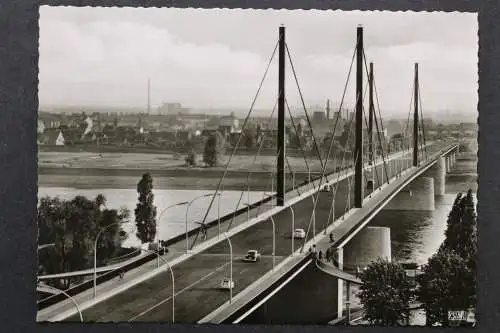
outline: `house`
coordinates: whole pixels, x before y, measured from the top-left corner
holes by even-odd
[[[40,144],[48,145],[63,146],[65,145],[65,141],[63,133],[62,130],[49,128],[45,130],[41,137]]]
[[[38,119],[37,124],[37,133],[39,134],[43,134],[45,130],[45,126],[42,120]]]
[[[239,121],[234,115],[234,113],[230,113],[232,114],[228,116],[222,116],[219,121],[219,130],[226,138],[230,133],[241,132],[241,130],[239,127]]]

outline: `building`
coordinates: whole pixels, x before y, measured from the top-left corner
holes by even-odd
[[[41,137],[40,144],[48,145],[63,146],[65,145],[65,141],[64,136],[61,130],[49,128],[50,129],[46,129]]]
[[[313,117],[312,122],[315,124],[319,124],[324,123],[324,122],[326,119],[325,112],[323,111],[314,111],[313,113]]]
[[[190,109],[182,106],[180,103],[163,103],[159,108],[158,106],[157,113],[160,115],[185,115],[189,114]]]

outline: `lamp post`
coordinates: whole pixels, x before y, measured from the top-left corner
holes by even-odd
[[[97,262],[96,264],[97,256],[96,257],[97,249],[97,243],[99,238],[102,233],[110,227],[116,225],[122,225],[127,223],[130,221],[126,221],[124,222],[118,222],[110,224],[100,230],[97,235],[94,244],[94,268],[93,281],[94,279],[93,294],[94,298],[96,298],[96,287],[97,269]]]
[[[201,198],[207,197],[213,195],[209,193],[210,194],[201,195],[194,198],[190,201],[188,202],[186,210],[185,225],[185,230],[186,248],[186,253],[190,252],[189,251],[188,231],[188,215],[189,209],[193,202]]]
[[[272,223],[273,227],[273,250],[272,254],[273,260],[273,272],[275,268],[275,222],[272,216],[270,216],[270,219]]]
[[[293,256],[295,251],[294,246],[294,238],[295,222],[294,224],[295,216],[294,211],[292,206],[290,204],[289,208],[292,216],[292,232],[291,243],[292,249],[291,256]]]
[[[230,282],[229,286],[230,292],[230,305],[232,302],[232,298],[233,280],[233,266],[232,268],[233,260],[233,253],[232,244],[227,232],[224,232],[224,234],[229,244],[230,252]]]
[[[271,220],[273,228],[273,249],[272,253],[273,259],[273,269],[274,271],[275,263],[275,222],[273,217],[271,216],[268,218]],[[292,213],[292,229],[294,225],[294,214],[293,209],[291,209]],[[292,231],[292,256],[293,254],[293,233]],[[262,205],[260,206],[266,206],[275,207],[277,206],[269,205]],[[290,205],[289,207],[291,207]]]
[[[54,295],[57,295],[59,293],[63,294],[65,296],[69,299],[71,300],[78,312],[80,319],[81,322],[83,322],[83,316],[79,306],[75,299],[68,294],[64,291],[54,287],[47,285],[46,285],[42,287],[48,291],[50,290]]]
[[[179,203],[173,204],[163,209],[159,215],[157,221],[157,228],[156,235],[158,247],[157,256],[157,268],[159,267],[160,263],[159,241],[159,227],[161,219],[161,218],[166,211],[171,208],[188,204],[188,201],[184,201]]]
[[[218,238],[220,238],[221,231],[220,220],[220,206],[221,194],[223,193],[219,192],[217,193],[218,197]]]
[[[50,247],[54,247],[55,245],[55,243],[50,243],[46,244],[43,244],[38,246],[37,251],[39,251],[46,248]]]
[[[172,286],[172,323],[176,322],[175,321],[175,280],[172,268],[167,260],[162,257],[161,256],[161,260],[167,265],[169,270],[171,274]],[[145,251],[151,253],[155,253],[155,251],[158,255],[158,258],[160,258],[159,253],[158,251],[144,250]]]

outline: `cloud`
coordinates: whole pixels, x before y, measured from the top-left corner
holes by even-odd
[[[303,95],[307,103],[323,105],[327,97],[336,103],[341,98],[355,43],[357,23],[362,23],[365,28],[365,49],[368,61],[373,61],[382,107],[402,113],[409,103],[413,73],[413,63],[419,61],[421,69],[422,97],[426,96],[425,105],[434,109],[453,107],[470,110],[477,104],[477,18],[472,14],[305,11],[163,9],[46,7],[41,9],[40,30],[40,87],[39,94],[41,105],[69,104],[132,106],[145,105],[147,78],[152,79],[152,101],[155,106],[164,101],[178,101],[189,106],[200,107],[232,106],[245,108],[249,106],[257,89],[278,36],[277,28],[282,22],[287,28],[287,44],[290,49]],[[264,107],[273,107],[277,93],[277,60],[275,58],[257,105]],[[291,104],[300,105],[300,100],[290,67],[287,67],[287,98]],[[353,105],[354,75],[346,96]]]

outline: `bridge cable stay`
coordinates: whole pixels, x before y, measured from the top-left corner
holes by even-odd
[[[265,188],[271,187],[271,191],[269,192],[271,198],[276,196],[274,191],[272,187],[273,183],[275,180],[275,175],[276,177],[275,171],[276,170],[272,169],[270,178],[267,182]],[[274,158],[274,165],[276,165],[278,160],[279,153],[281,152],[281,149],[278,149],[275,157]],[[257,208],[257,215],[259,215],[262,207],[264,206],[260,204]],[[264,191],[262,194],[262,201],[266,199],[266,195],[268,192]]]
[[[378,172],[376,166],[376,160],[374,157],[374,164],[373,164],[371,172],[374,174],[378,185],[379,182],[379,177]],[[369,127],[366,114],[366,110],[363,105],[363,112],[365,124],[368,130]],[[366,149],[366,154],[368,155],[369,153],[369,149]],[[368,181],[367,178],[366,174],[365,177],[365,181]],[[375,184],[373,184],[373,191],[375,188]],[[367,145],[368,147],[370,143],[368,141]],[[372,154],[376,155],[375,152]],[[372,144],[373,146],[373,141]]]
[[[314,145],[321,167],[322,167],[327,164],[322,162],[324,161],[322,160],[320,151],[315,137],[313,131],[313,127],[309,117],[303,96],[299,83],[295,69],[292,59],[290,51],[286,42],[285,46],[288,57],[294,78],[299,92],[299,94],[303,108],[305,113],[309,128],[311,129],[311,132]],[[321,177],[325,177],[328,182],[328,177],[323,174],[322,173]]]
[[[318,190],[315,198],[310,220],[308,226],[302,247],[301,248],[301,252],[303,252],[304,248],[307,238],[307,236],[309,233],[313,219],[314,213],[316,208],[320,193]],[[352,131],[352,125],[354,122],[354,115],[351,119],[349,126],[348,138],[347,139],[344,148],[344,153],[345,153],[349,144],[349,141],[350,135]],[[352,177],[347,177],[348,185],[348,196],[345,200],[349,200],[349,207],[350,205],[350,192],[351,188],[350,179]],[[352,166],[353,167],[355,166],[357,161],[358,161],[358,157],[357,155]],[[322,176],[320,179],[320,183],[319,188],[321,188],[321,182],[323,178]],[[361,96],[357,96],[357,99],[362,99],[363,97]],[[339,186],[339,182],[337,182],[336,185]],[[315,236],[317,235],[313,235],[313,239]],[[323,167],[323,172],[325,171]],[[346,88],[347,90],[347,86],[346,84]],[[365,92],[366,94],[366,89]],[[351,147],[352,149],[352,144]]]
[[[212,197],[201,224],[205,225],[206,220],[213,204],[218,193],[221,185],[227,173],[229,165],[238,148],[242,138],[242,136],[240,135],[226,164],[223,174],[218,183],[215,191]],[[259,95],[268,72],[277,50],[279,43],[279,39],[275,45],[274,49],[267,65],[265,71],[251,105],[249,110],[246,116],[242,126],[242,131],[245,129],[256,102]],[[198,230],[190,248],[192,249],[196,243],[199,236],[200,232],[202,232],[202,228],[198,228]]]
[[[384,156],[384,145],[387,146],[385,139],[385,135],[382,143],[382,141],[378,124],[377,116],[375,116],[374,119],[375,123],[380,146],[381,150],[381,154],[383,165],[384,171],[385,169],[385,174],[387,179],[387,183],[389,183],[389,177],[387,168],[386,160]],[[373,75],[373,83],[375,90],[375,94],[377,102],[379,116],[382,129],[383,132],[384,130],[382,123],[382,118],[380,113],[380,109],[378,101],[378,93],[376,89],[375,82],[375,78]],[[367,75],[369,76],[369,72],[367,63],[366,59],[366,55],[363,48],[363,57],[365,70]],[[390,162],[388,161],[387,161],[388,164]],[[376,166],[375,169],[376,171]],[[383,178],[382,181],[383,183]]]
[[[350,139],[350,135],[352,131],[352,125],[354,122],[354,117],[351,117],[349,124],[349,130],[347,139],[345,145],[339,169],[338,162],[338,158],[335,154],[333,159],[335,167],[334,169],[337,173],[337,181],[332,185],[333,191],[332,189],[333,202],[331,203],[328,218],[323,225],[325,230],[326,230],[330,220],[330,216],[332,216],[332,224],[335,220],[334,205],[335,205],[336,197],[337,190],[340,182],[339,180],[342,172],[345,169],[348,174],[349,169],[353,168],[355,164],[346,166],[346,170],[343,165],[347,163],[345,158],[347,151],[347,145],[351,142],[350,147],[352,152],[352,143],[349,139]],[[351,184],[351,177],[347,177],[349,193],[350,194]],[[350,208],[350,195],[346,199],[346,207],[349,205]],[[367,178],[365,174],[365,181]]]
[[[346,93],[347,91],[348,85],[352,70],[352,67],[356,53],[356,49],[354,49],[353,55],[351,61],[342,97],[341,102],[339,107],[339,111],[337,114],[337,119],[336,119],[332,136],[326,158],[326,163],[328,162],[333,145],[334,140],[333,139],[334,135],[338,122],[344,102]],[[307,239],[307,235],[311,226],[312,221],[314,214],[314,210],[316,209],[317,199],[319,195],[319,189],[321,188],[321,184],[323,179],[323,175],[325,172],[326,164],[322,168],[322,175],[319,182],[318,189],[316,190],[317,194],[315,201],[314,199],[313,209],[306,234],[303,244],[301,248],[302,253],[305,245],[305,239]],[[349,135],[351,131],[347,134]]]
[[[364,104],[364,103],[368,89],[368,84],[367,82],[363,95],[363,99],[362,104]],[[368,125],[366,121],[366,115],[364,105],[363,108],[363,112],[364,116],[363,118],[365,121],[366,126],[368,129]],[[353,146],[354,144],[351,140],[349,143],[349,147],[351,151],[354,151],[354,147]],[[365,172],[363,172],[363,174],[365,182],[369,181]],[[362,143],[366,146],[362,148],[364,148],[369,144],[367,143]],[[363,149],[367,154],[368,150],[369,149]],[[355,166],[356,164],[357,158],[354,163]],[[365,169],[364,165],[363,164],[363,169]],[[347,141],[346,144],[347,146]]]
[[[413,101],[414,95],[414,81],[411,86],[411,93],[410,104],[408,114],[407,122],[404,129],[403,134],[403,139],[407,139],[407,145],[403,144],[403,146],[408,148],[408,155],[410,154],[412,146],[412,141],[409,132],[410,118]],[[407,160],[406,155],[405,157],[403,152],[405,164],[407,164],[406,161]]]
[[[300,137],[298,134],[298,131],[294,120],[288,103],[286,98],[285,97],[285,102],[291,121],[292,125],[297,136],[298,143],[300,150],[302,153],[305,163],[307,169],[310,174],[310,172],[311,170],[307,161],[307,158],[301,142]],[[316,188],[314,182],[311,182],[314,189]]]
[[[241,203],[243,196],[246,192],[244,188],[241,192],[239,200],[237,201],[235,209],[233,213],[233,216],[229,224],[227,231],[229,231],[230,230],[235,218],[237,214],[236,214]],[[256,161],[259,156],[265,140],[265,134],[264,134],[259,144],[259,146],[256,155],[255,153],[254,159],[251,165],[252,166],[254,165]],[[269,118],[269,124],[276,109],[277,103],[277,99],[276,101],[273,108]],[[249,183],[251,175],[252,175],[251,168],[249,168],[250,171],[248,172],[247,177],[247,187]],[[249,202],[246,204],[250,204]]]
[[[378,91],[376,85],[376,81],[374,77],[374,82],[375,96],[377,104],[378,118],[379,116],[381,128],[382,132],[385,132],[385,129],[383,124],[383,120],[381,114],[379,100],[378,95]],[[388,148],[389,146],[388,142],[387,144],[386,136],[383,137],[384,145],[384,146]],[[383,155],[382,158],[384,159]]]
[[[419,98],[420,114],[422,131],[422,135],[425,158],[426,159],[428,158],[426,146],[425,127],[424,125],[423,110],[420,93],[419,92]],[[420,92],[420,88],[419,91]]]
[[[245,194],[245,190],[242,190],[231,220],[228,226],[227,231],[231,230],[232,225],[237,214],[236,214],[240,205],[244,194]],[[257,160],[260,154],[264,144],[266,136],[266,134],[264,133],[260,142],[258,150],[251,165],[252,167]],[[277,99],[270,115],[268,123],[270,123],[275,112],[278,100]],[[291,174],[293,175],[293,171],[289,162],[288,158],[286,157],[287,164]],[[249,170],[247,178],[247,184],[249,183],[252,172]],[[272,176],[268,181],[268,187],[274,179]],[[296,188],[298,195],[300,195],[300,189]],[[260,212],[261,206],[259,206],[257,216]],[[266,199],[265,198],[265,194],[264,192],[262,200]],[[272,172],[274,176],[274,169]],[[250,205],[250,202],[246,203]],[[272,197],[274,195],[271,193]]]

